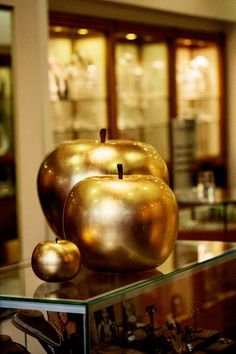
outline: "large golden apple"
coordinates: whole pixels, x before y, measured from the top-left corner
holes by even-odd
[[[105,130],[102,130],[100,141],[96,140],[76,140],[66,141],[60,144],[50,153],[45,158],[40,166],[37,181],[38,193],[41,206],[48,222],[55,234],[62,238],[63,237],[62,222],[62,214],[65,201],[72,187],[78,182],[89,176],[115,174],[117,169],[116,167],[118,163],[124,164],[124,174],[141,174],[157,176],[168,182],[169,180],[168,170],[165,162],[152,145],[139,142],[124,140],[105,140]]]
[[[82,262],[88,269],[103,271],[139,271],[153,268],[163,263],[171,253],[175,244],[178,228],[178,208],[174,194],[167,184],[161,178],[144,175],[124,175],[119,172],[119,177],[112,175],[89,177],[77,183],[72,189],[65,204],[63,221],[65,237],[77,244],[80,250]]]
[[[35,274],[41,279],[48,282],[62,282],[67,281],[75,277],[79,271],[81,263],[81,257],[80,252],[76,244],[70,241],[66,240],[60,240],[56,239],[55,241],[48,240],[42,241],[35,247],[32,254],[31,261],[32,268]]]

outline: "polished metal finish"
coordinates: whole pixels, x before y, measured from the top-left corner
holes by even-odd
[[[141,174],[157,176],[168,182],[169,180],[168,170],[165,162],[152,145],[139,142],[124,140],[109,140],[105,142],[101,142],[93,140],[70,140],[62,143],[47,156],[46,156],[39,169],[37,182],[38,194],[42,209],[48,222],[55,234],[62,238],[63,237],[62,222],[62,214],[65,201],[72,187],[78,182],[89,176],[113,174],[117,174],[117,163],[123,164],[125,174]]]
[[[79,271],[81,263],[81,257],[80,252],[78,248],[73,242],[66,240],[60,240],[56,239],[56,241],[47,240],[39,243],[35,248],[32,254],[31,261],[32,268],[35,274],[41,279],[48,282],[60,282],[69,280],[75,277]]]
[[[81,181],[73,187],[66,202],[64,212],[64,230],[66,238],[76,243],[81,251],[82,263],[91,270],[126,272],[150,269],[163,263],[170,254],[173,249],[176,239],[178,228],[178,209],[175,197],[172,191],[166,183],[158,177],[138,175],[124,175],[121,179],[112,175],[106,176],[89,177]]]

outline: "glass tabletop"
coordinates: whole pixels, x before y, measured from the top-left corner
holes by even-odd
[[[227,256],[236,258],[236,243],[228,243],[213,241],[209,242],[205,241],[177,241],[174,250],[168,259],[159,267],[146,271],[141,272],[123,273],[97,272],[87,269],[82,266],[77,276],[70,281],[59,283],[54,283],[42,282],[34,273],[29,262],[30,261],[0,268],[0,299],[25,299],[39,301],[50,300],[76,301],[79,303],[86,303],[99,301],[115,293],[119,292],[124,294],[132,289],[139,288],[147,285],[151,282],[160,283],[172,277],[175,277],[189,269],[197,269],[201,265],[207,265],[211,262],[222,260]]]

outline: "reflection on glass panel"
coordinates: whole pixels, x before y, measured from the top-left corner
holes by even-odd
[[[169,121],[168,100],[168,56],[166,44],[160,43],[148,43],[138,44],[134,42],[130,43],[131,42],[121,42],[116,44],[116,68],[117,84],[118,106],[118,116],[117,121],[120,138],[134,139],[144,141],[156,147],[160,153],[164,158],[168,159],[169,155],[169,138],[168,125]]]
[[[105,75],[106,64],[105,37],[100,33],[83,29],[83,33],[81,30],[53,27],[49,43],[49,91],[52,104],[52,115],[54,131],[55,144],[67,139],[86,138],[97,138],[100,127],[107,127],[106,102],[106,73]]]
[[[145,44],[142,48],[142,60],[144,73],[143,82],[143,106],[144,128],[144,140],[155,147],[162,154],[163,158],[168,159],[169,157],[169,132],[168,128],[169,120],[168,91],[168,53],[166,44],[158,43],[159,44],[154,43],[150,44]]]
[[[199,158],[206,156],[217,156],[220,152],[220,133],[219,129],[220,119],[220,96],[219,73],[219,58],[218,49],[215,44],[204,42],[187,42],[188,45],[184,45],[186,41],[180,39],[177,51],[177,101],[177,113],[178,117],[192,119],[196,120],[196,156]]]
[[[123,44],[117,44],[116,49],[116,71],[117,79],[118,111],[117,124],[123,138],[128,138],[140,140],[143,123],[141,103],[141,82],[143,74],[143,70],[139,62],[139,56],[138,47],[133,43],[125,43]]]
[[[158,97],[163,96],[163,98],[166,98],[168,94],[168,55],[167,48],[166,44],[158,43],[159,44],[152,43],[150,44],[146,44],[142,46],[142,62],[144,70],[144,80],[143,84],[144,88],[144,94],[149,94],[151,99],[154,95],[158,95]]]
[[[100,128],[106,126],[105,118],[106,116],[106,108],[104,100],[97,100],[91,104],[90,100],[80,101],[76,101],[72,103],[70,100],[63,100],[51,103],[51,109],[53,122],[54,132],[54,143],[57,144],[64,140],[76,139],[80,138],[89,139],[97,139]]]

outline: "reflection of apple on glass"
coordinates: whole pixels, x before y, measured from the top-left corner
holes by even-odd
[[[115,272],[101,271],[99,272],[91,270],[83,266],[82,265],[79,272],[71,281],[61,282],[44,282],[40,284],[34,293],[34,298],[66,299],[77,300],[85,300],[91,297],[97,296],[120,288],[132,284],[152,278],[160,277],[164,274],[157,268],[152,268],[152,269],[139,272]]]
[[[168,183],[169,179],[168,170],[165,162],[154,147],[146,143],[124,140],[106,140],[106,130],[102,129],[100,133],[100,141],[94,140],[82,140],[82,139],[66,141],[60,144],[50,153],[44,159],[39,169],[37,183],[39,199],[45,216],[54,233],[63,239],[62,220],[63,208],[66,199],[72,187],[78,182],[89,176],[108,175],[116,175],[117,171],[117,164],[120,163],[124,165],[124,173],[128,175],[135,174],[149,175],[158,176]]]
[[[55,241],[48,240],[42,241],[35,247],[32,254],[31,261],[32,268],[35,274],[41,279],[48,282],[60,282],[72,279],[79,271],[81,263],[81,259],[80,252],[77,246],[72,242],[68,240],[60,240],[56,239]]]
[[[109,175],[89,177],[77,183],[70,192],[65,204],[63,221],[65,238],[77,244],[81,252],[82,262],[89,269],[104,271],[126,272],[150,269],[164,262],[170,254],[175,243],[178,227],[178,209],[175,197],[171,189],[161,178],[144,175],[123,175],[122,164],[118,164],[118,175]]]

